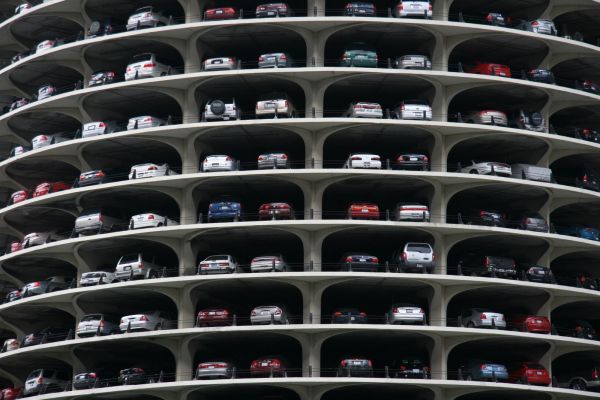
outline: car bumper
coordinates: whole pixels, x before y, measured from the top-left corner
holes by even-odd
[[[393,313],[390,318],[390,323],[394,324],[395,323],[421,324],[425,322],[425,315],[419,313],[411,314],[399,314]]]
[[[233,164],[229,164],[227,165],[223,165],[213,166],[215,165],[207,166],[203,166],[203,171],[206,172],[216,172],[223,171],[227,172],[228,171],[232,171],[236,170],[236,169]]]
[[[196,375],[196,379],[224,379],[232,377],[232,371],[226,368],[217,368],[211,369],[205,368],[207,369],[202,369],[197,371]]]
[[[400,118],[404,120],[431,120],[432,118],[432,113],[429,111],[404,111],[400,113]]]
[[[155,228],[156,227],[157,227],[159,222],[156,221],[152,222],[144,221],[142,222],[136,222],[132,223],[132,229]]]
[[[368,323],[368,322],[367,318],[359,316],[355,316],[341,315],[343,316],[338,316],[333,318],[331,322],[331,323],[336,324],[364,324]]]
[[[80,286],[82,287],[95,286],[99,284],[100,280],[96,278],[92,279],[84,279],[80,280],[79,285]]]
[[[125,80],[127,81],[132,80],[136,78],[136,73],[138,79],[143,78],[151,78],[156,76],[153,72],[149,71],[137,70],[138,71],[127,73],[126,71],[125,76]]]
[[[211,64],[213,63],[209,64],[205,64],[204,66],[204,70],[207,71],[232,70],[237,68],[235,65],[230,63],[217,63]]]
[[[292,215],[291,212],[287,211],[274,210],[270,211],[263,211],[259,212],[259,218],[260,220],[273,219],[291,219]]]
[[[83,181],[78,181],[78,185],[79,187],[83,187],[95,185],[104,183],[104,178],[95,178],[91,179],[87,179]]]
[[[379,161],[351,161],[350,168],[361,169],[381,169],[381,162]]]
[[[373,369],[368,367],[353,367],[355,366],[347,368],[342,368],[338,371],[338,375],[343,377],[344,376],[360,377],[371,376],[373,375]]]
[[[259,116],[269,115],[280,114],[289,114],[291,110],[287,107],[277,107],[279,108],[263,109],[256,109],[256,115]]]
[[[397,17],[411,17],[416,18],[420,17],[425,18],[432,18],[432,11],[431,11],[424,9],[415,9],[417,10],[413,10],[407,11],[408,10],[397,11],[396,13]]]
[[[266,61],[268,62],[259,62],[258,64],[258,68],[287,68],[291,67],[290,63],[288,61],[280,62],[270,61]]]
[[[416,211],[418,212],[400,212],[398,216],[398,221],[429,221],[430,217],[430,216],[429,212],[420,212]]]
[[[165,176],[165,174],[157,172],[158,171],[135,171],[135,173],[130,175],[130,179],[137,179],[152,178],[161,176]]]
[[[429,375],[423,371],[414,372],[412,371],[398,371],[395,376],[396,378],[407,379],[428,379]]]
[[[289,165],[287,161],[269,160],[265,161],[259,161],[258,164],[258,169],[265,169],[284,168],[289,168]]]
[[[358,212],[351,212],[349,215],[351,219],[379,219],[381,215],[377,212],[370,212],[366,213]]]
[[[220,115],[216,115],[211,113],[206,112],[205,114],[205,118],[207,121],[210,120],[219,120],[224,121],[233,120],[237,120],[237,115],[233,113],[225,113]]]
[[[212,267],[209,265],[201,265],[199,268],[199,272],[202,274],[226,274],[234,272],[235,269],[232,267],[224,267],[220,266],[216,267]]]
[[[210,213],[209,212],[208,217],[211,221],[214,220],[229,220],[240,217],[240,213],[236,212],[229,212],[227,213],[212,214]]]
[[[272,322],[278,324],[282,324],[281,315],[273,315],[273,318],[270,313],[269,315],[259,315],[251,317],[250,320],[252,325],[260,325],[271,324]]]
[[[198,326],[231,326],[232,324],[232,319],[229,317],[219,317],[215,316],[207,319],[204,319],[198,320]]]
[[[131,270],[126,270],[128,271],[115,272],[115,279],[120,280],[127,280],[131,278],[131,277],[136,278],[144,277],[145,275],[144,271],[133,270],[133,274],[132,275]]]
[[[376,16],[376,12],[372,9],[356,8],[346,8],[345,11],[345,15],[348,16],[357,16],[370,17],[374,17]]]
[[[95,379],[87,379],[83,380],[74,381],[72,386],[74,390],[76,390],[91,389],[95,387],[97,380]]]
[[[485,371],[487,372],[481,372],[479,375],[478,380],[485,380],[489,379],[506,380],[508,379],[508,373],[506,372],[494,372],[494,373]]]
[[[155,326],[150,323],[151,322],[141,321],[132,321],[129,323],[124,323],[119,325],[120,330],[123,332],[127,331],[128,329],[133,330],[144,330],[148,331],[150,330],[154,330]]]
[[[346,271],[348,270],[357,271],[376,272],[380,270],[380,264],[376,263],[366,262],[352,262],[350,263],[346,263],[342,264],[342,268],[341,269]]]
[[[279,271],[283,271],[283,265],[279,264],[275,264],[275,265],[268,263],[263,264],[251,265],[250,270],[251,268],[251,272],[264,272]]]
[[[97,327],[92,329],[92,328],[86,329],[88,328],[81,329],[77,329],[76,334],[79,337],[88,337],[95,336],[98,332],[98,328]]]
[[[366,60],[358,59],[360,60],[354,59],[348,59],[344,61],[343,61],[341,65],[347,67],[356,67],[373,68],[377,67],[377,60]]]
[[[548,226],[536,225],[529,224],[524,226],[525,230],[537,232],[543,232],[547,233],[549,231]]]
[[[96,224],[83,226],[75,226],[74,231],[75,229],[75,233],[82,233],[94,231],[99,231],[102,227],[102,223],[101,223]]]
[[[288,15],[288,11],[286,10],[266,10],[262,11],[256,11],[256,18],[278,17],[287,17]]]
[[[492,324],[492,320],[482,320],[478,322],[478,327],[489,328],[495,327],[503,329],[506,328],[506,321],[494,321]]]
[[[430,62],[420,61],[403,61],[398,64],[398,68],[401,69],[417,69],[428,70],[432,69],[432,66]]]

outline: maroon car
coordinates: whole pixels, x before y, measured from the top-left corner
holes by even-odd
[[[259,220],[278,219],[294,219],[294,212],[293,208],[290,204],[281,202],[275,202],[273,203],[266,203],[261,205],[259,209]]]
[[[265,377],[276,376],[287,377],[286,363],[281,356],[265,356],[254,360],[251,363],[250,370],[252,377]]]
[[[547,334],[551,332],[551,324],[548,318],[544,316],[528,315],[519,315],[513,317],[510,321],[514,329],[521,331],[527,332]]]
[[[201,327],[210,326],[231,326],[233,323],[233,314],[229,309],[225,308],[216,308],[208,308],[200,310],[197,315],[197,326]]]
[[[277,17],[286,17],[290,15],[290,11],[288,5],[285,3],[267,3],[265,4],[261,4],[256,7],[256,18]]]
[[[207,9],[205,12],[205,20],[216,20],[235,19],[239,17],[239,11],[234,7],[222,7],[218,8]]]
[[[0,391],[0,399],[3,400],[15,400],[19,397],[20,397],[22,390],[21,388],[5,388]]]

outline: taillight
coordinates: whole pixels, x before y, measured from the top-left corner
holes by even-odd
[[[154,220],[155,218],[154,214],[149,214],[148,216],[148,220]]]
[[[152,17],[152,13],[145,13],[143,17],[145,18],[149,18]]]
[[[154,63],[147,63],[143,65],[143,68],[152,68],[156,67],[156,64]]]
[[[593,379],[597,379],[599,378],[599,374],[597,369],[594,369],[592,372],[592,377]]]
[[[148,319],[146,315],[142,315],[139,319],[141,321],[146,321],[147,323]]]
[[[257,314],[255,310],[252,310],[251,315],[252,316],[256,316]]]
[[[40,135],[42,136],[39,136],[39,140],[48,140],[48,137],[44,135]]]
[[[584,183],[585,181],[587,184],[589,177],[588,179],[588,175],[586,174],[585,174],[582,179]]]
[[[232,158],[228,156],[226,157],[226,161],[227,161],[231,162],[232,160]]]
[[[342,367],[346,367],[348,363],[348,360],[342,360],[340,364]]]
[[[485,313],[481,313],[480,316],[480,320],[485,320],[487,319],[487,315]]]
[[[282,154],[280,158],[284,160],[288,160],[286,159],[288,158],[286,154]]]
[[[408,255],[407,252],[403,252],[402,255],[402,260],[406,261],[408,259]]]
[[[289,105],[289,104],[288,100],[285,100],[284,103],[284,107],[286,107],[286,109]]]
[[[338,317],[336,316],[342,316],[342,312],[338,311],[337,310],[334,314],[334,316]]]
[[[366,313],[362,312],[361,312],[358,314],[362,317],[366,317],[368,315]]]
[[[425,312],[423,308],[420,308],[419,311],[421,314],[425,314]]]
[[[265,158],[263,155],[259,155],[258,160],[258,161],[262,161],[266,159]]]
[[[281,366],[281,362],[279,360],[275,359],[276,360],[270,360],[270,366],[277,368],[279,368]]]
[[[99,327],[102,328],[105,326],[105,323],[102,319],[99,323]]]
[[[37,281],[38,282],[34,282],[30,285],[33,287],[39,287],[41,286],[41,282]]]
[[[377,263],[377,264],[379,263],[379,259],[376,257],[372,257],[372,261],[373,263]]]
[[[371,360],[367,360],[367,363],[369,367],[372,367],[372,363]]]
[[[371,157],[371,160],[378,161],[379,161],[382,159],[378,156],[374,157]]]
[[[277,308],[274,314],[276,315],[280,315],[282,314],[282,310],[279,308]]]
[[[287,61],[287,56],[285,54],[281,54],[280,59],[281,60],[285,61],[286,59]]]
[[[490,267],[491,263],[489,258],[487,257],[484,258],[484,263],[485,267]]]
[[[429,4],[428,10],[431,11],[432,11],[432,4]]]
[[[98,122],[98,127],[103,128],[107,125],[106,124],[102,122],[100,122],[99,124]]]
[[[353,156],[355,157],[351,157],[352,162],[353,161],[357,161],[361,160],[361,157]]]
[[[432,253],[432,261],[435,261],[435,253]]]
[[[400,106],[400,110],[403,111],[405,110],[405,105],[403,102]]]
[[[428,162],[428,160],[429,160],[427,156],[423,156],[423,160],[424,162]]]
[[[263,62],[264,61],[264,57],[260,56],[259,56],[258,60],[259,62]]]
[[[347,258],[346,256],[345,262],[351,262],[353,261],[353,257],[352,256],[348,256]]]
[[[91,378],[95,379],[97,377],[96,373],[90,373],[89,372],[88,377]]]
[[[537,21],[532,21],[531,24],[533,26],[539,26],[539,22]]]
[[[486,368],[486,364],[480,364],[480,370],[485,370]]]

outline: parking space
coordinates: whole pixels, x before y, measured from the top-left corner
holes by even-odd
[[[556,333],[562,336],[574,337],[584,339],[599,340],[597,333],[600,328],[600,318],[598,318],[598,311],[600,308],[600,302],[590,300],[588,301],[581,301],[565,304],[553,310],[551,314],[553,325]]]
[[[558,208],[551,213],[551,220],[556,230],[561,228],[565,229],[574,226],[585,226],[593,228],[600,229],[600,218],[598,218],[600,210],[600,204],[593,202],[582,202],[565,206]]]
[[[552,365],[552,371],[556,382],[562,387],[578,390],[588,390],[588,382],[591,383],[594,381],[600,358],[599,351],[579,351],[565,354],[553,360]]]
[[[585,140],[595,141],[597,135],[591,134],[587,136],[583,129],[590,129],[595,131],[600,121],[600,113],[594,106],[578,106],[563,109],[555,113],[550,116],[550,123],[557,134],[566,136],[579,138]]]
[[[21,347],[40,344],[42,341],[49,342],[53,342],[66,339],[70,332],[70,337],[73,338],[75,331],[75,318],[70,314],[57,308],[54,308],[44,304],[22,304],[17,307],[12,307],[2,311],[1,316],[13,322],[16,327],[23,331],[26,337],[29,335],[28,341],[21,342]]]
[[[354,384],[328,391],[320,398],[323,400],[342,400],[350,398],[368,398],[375,395],[377,399],[386,400],[394,400],[400,398],[408,398],[416,400],[433,400],[435,397],[433,391],[423,387],[404,385],[389,385],[379,384],[375,385],[361,384]]]
[[[30,158],[17,161],[7,166],[6,174],[23,186],[28,189],[35,189],[38,184],[45,182],[63,182],[72,185],[81,172],[73,166],[62,161],[39,158]],[[14,191],[13,189],[10,194]]]
[[[573,39],[595,44],[597,43],[597,39],[600,35],[600,29],[597,24],[600,20],[600,12],[596,9],[590,8],[583,10],[577,10],[565,13],[556,17],[554,21],[559,31],[561,36],[567,36],[573,38]]]
[[[600,157],[596,154],[591,153],[587,154],[581,154],[565,157],[553,162],[550,166],[553,172],[554,177],[558,183],[594,191],[600,191]]]
[[[45,111],[34,111],[21,113],[10,118],[7,122],[8,126],[19,136],[30,143],[32,138],[40,134],[50,135],[53,134],[59,134],[68,138],[72,138],[76,135],[77,130],[81,128],[81,122],[71,116],[57,112]]]
[[[124,1],[116,0],[90,0],[85,3],[85,11],[92,21],[99,21],[105,23],[110,23],[114,32],[125,31],[127,22],[130,15],[135,14],[137,9],[141,7],[151,6],[158,10],[162,11],[162,15],[167,19],[170,19],[172,23],[182,23],[185,19],[185,13],[180,3],[176,1],[175,2],[163,0],[147,0],[143,1],[135,0],[128,0]]]
[[[22,208],[18,209],[6,216],[6,222],[21,232],[27,233],[36,232],[47,232],[52,231],[62,236],[68,237],[75,221],[75,215],[66,211],[50,207],[38,206],[40,207]]]
[[[14,258],[3,263],[4,270],[17,279],[25,284],[32,282],[41,280],[55,276],[74,278],[76,277],[76,267],[68,262],[53,258],[30,256],[23,256]]]
[[[20,42],[24,44],[30,49],[35,51],[35,47],[44,40],[59,40],[67,42],[71,42],[76,40],[78,36],[83,34],[83,27],[71,19],[60,16],[45,13],[36,15],[34,14],[23,16],[18,23],[12,24],[10,28],[11,34]]]
[[[29,375],[36,370],[42,369],[54,372],[56,370],[56,376],[60,379],[60,384],[51,388],[48,392],[55,391],[63,391],[67,382],[72,376],[72,366],[59,356],[42,356],[33,354],[31,355],[25,355],[16,359],[11,357],[0,360],[0,368],[10,370],[12,375],[16,377],[21,382],[14,382],[16,387],[21,387]],[[32,385],[37,386],[37,390],[41,389],[41,385]],[[36,394],[34,388],[32,395]]]
[[[595,267],[600,260],[600,254],[596,251],[582,251],[569,253],[551,260],[551,268],[555,276],[558,283],[563,285],[594,290],[598,290],[599,286],[597,280],[600,276]],[[559,228],[562,220],[558,219],[558,226]]]
[[[11,81],[23,92],[30,94],[29,98],[35,99],[46,96],[52,96],[74,90],[79,87],[83,87],[84,78],[80,73],[73,69],[60,65],[41,62],[33,64],[23,64],[10,72]],[[39,90],[50,85],[50,89],[40,93]]]
[[[213,387],[206,387],[196,391],[191,392],[184,400],[227,400],[239,395],[239,393],[244,393],[244,398],[250,400],[259,400],[267,398],[286,400],[300,400],[299,395],[291,389],[273,386],[253,385],[235,385],[235,387],[228,387],[228,385],[222,385]]]
[[[476,0],[456,0],[451,4],[450,11],[450,16],[454,18],[460,11],[466,16],[476,16],[482,19],[490,12],[497,12],[516,19],[521,19],[530,20],[541,14],[548,6],[549,0],[508,0],[487,2],[484,4]]]
[[[564,61],[553,66],[552,70],[560,85],[579,88],[578,85],[587,80],[594,82],[600,82],[600,75],[599,71],[600,65],[600,59],[589,57],[585,58],[580,58]]]

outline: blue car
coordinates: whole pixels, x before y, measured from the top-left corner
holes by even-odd
[[[600,230],[596,229],[597,228],[588,227],[580,225],[574,225],[566,227],[557,227],[556,229],[557,233],[581,238],[596,241],[600,241]]]
[[[242,212],[241,204],[239,202],[229,201],[222,201],[220,202],[214,202],[209,204],[207,220],[209,222],[221,221],[226,220],[237,221],[241,220]]]
[[[473,380],[478,381],[504,381],[509,379],[508,371],[505,365],[478,360],[471,360],[462,368],[463,372],[463,379],[469,381]]]

